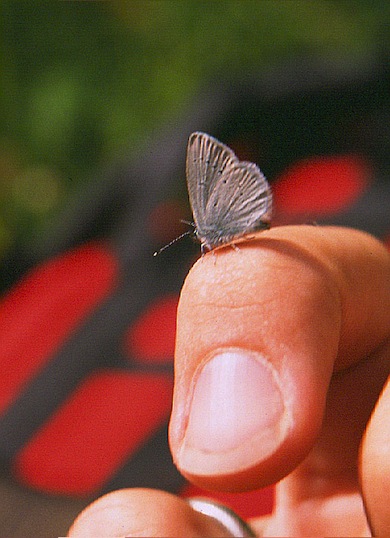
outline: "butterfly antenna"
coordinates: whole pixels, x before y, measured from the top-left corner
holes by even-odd
[[[154,252],[153,256],[157,256],[158,255],[166,249],[184,237],[193,233],[193,230],[189,230],[185,232],[184,232],[164,246],[157,251]]]

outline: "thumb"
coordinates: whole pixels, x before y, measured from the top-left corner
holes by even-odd
[[[287,226],[272,229],[239,246],[239,252],[228,247],[206,255],[195,264],[185,281],[179,303],[175,360],[175,380],[174,399],[170,425],[170,445],[175,462],[182,474],[202,487],[235,491],[265,486],[289,474],[307,455],[318,438],[322,425],[331,377],[334,371],[346,371],[364,359],[386,339],[389,328],[390,291],[388,284],[390,267],[388,252],[377,240],[361,232],[341,228],[308,226]],[[343,460],[345,435],[338,435],[336,449],[323,442],[319,459],[327,470],[354,466],[356,451],[347,451],[350,461]],[[375,400],[384,382],[381,373],[375,375],[368,400]],[[356,432],[364,430],[366,416],[356,404],[354,425]],[[332,424],[337,428],[338,408],[333,404]],[[350,387],[351,402],[356,401],[355,389]]]

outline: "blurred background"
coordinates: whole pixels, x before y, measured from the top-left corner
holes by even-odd
[[[33,241],[41,241],[51,220],[88,182],[97,181],[103,166],[147,149],[150,138],[166,124],[182,118],[202,90],[221,80],[237,83],[252,76],[259,80],[270,68],[283,67],[297,61],[320,60],[328,64],[343,62],[347,77],[353,67],[363,78],[366,67],[388,59],[390,7],[387,1],[267,1],[166,1],[57,2],[53,3],[4,0],[2,4],[2,65],[0,187],[0,256],[4,261],[12,250],[26,248]],[[288,145],[293,134],[286,129],[283,145]],[[241,122],[237,116],[231,119],[230,132]],[[268,125],[258,126],[262,137],[266,140]],[[298,81],[292,80],[287,83],[295,86]]]
[[[0,367],[5,384],[0,419],[4,504],[2,534],[46,536],[64,533],[73,515],[95,495],[121,486],[144,485],[189,494],[193,491],[174,472],[166,442],[166,424],[169,415],[175,311],[181,283],[199,249],[187,239],[154,259],[153,252],[185,229],[179,219],[190,219],[185,182],[185,148],[190,132],[203,129],[234,148],[240,157],[257,162],[275,188],[275,224],[316,221],[359,227],[389,242],[390,56],[390,4],[385,0],[294,0],[230,0],[212,1],[194,0],[70,1],[56,2],[3,0],[1,6],[2,80],[0,130],[0,289],[4,297],[0,307]],[[100,476],[101,460],[110,458],[112,444],[96,445],[96,433],[110,437],[104,425],[117,415],[119,431],[125,420],[145,424],[145,429],[115,443],[122,447]],[[133,409],[128,417],[118,402],[106,415],[95,408],[98,391],[111,402],[119,387],[134,400],[124,406]],[[163,412],[153,424],[154,407],[139,417],[146,389],[164,395],[153,403]],[[260,498],[269,511],[270,499],[261,492],[250,501],[240,497],[241,514],[253,515]],[[80,447],[89,446],[83,457],[92,463],[84,472],[73,464]],[[67,445],[60,433],[79,441]],[[95,427],[85,434],[93,414]],[[83,474],[99,476],[90,483]],[[237,509],[237,497],[228,501]]]

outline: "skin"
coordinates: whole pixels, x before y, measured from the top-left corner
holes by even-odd
[[[174,401],[170,426],[170,446],[176,465],[189,480],[205,488],[232,491],[243,491],[277,483],[274,514],[249,521],[258,536],[368,536],[388,536],[390,525],[390,420],[390,387],[387,383],[390,352],[390,255],[382,244],[367,234],[349,229],[311,226],[285,226],[265,231],[238,245],[238,251],[228,246],[206,254],[192,268],[182,289],[178,312]],[[182,499],[156,490],[130,489],[112,493],[96,501],[78,517],[69,532],[69,536],[225,536],[212,520],[194,512]]]

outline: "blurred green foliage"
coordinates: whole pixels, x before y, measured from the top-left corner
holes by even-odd
[[[328,0],[155,0],[80,1],[3,0],[1,7],[2,27],[1,71],[2,75],[0,154],[0,257],[17,242],[25,242],[46,224],[47,219],[63,205],[68,196],[105,163],[141,147],[150,133],[168,119],[179,115],[193,98],[200,86],[219,76],[236,78],[243,74],[254,73],[298,55],[332,58],[344,56],[354,59],[372,55],[384,47],[390,10],[388,1]]]

